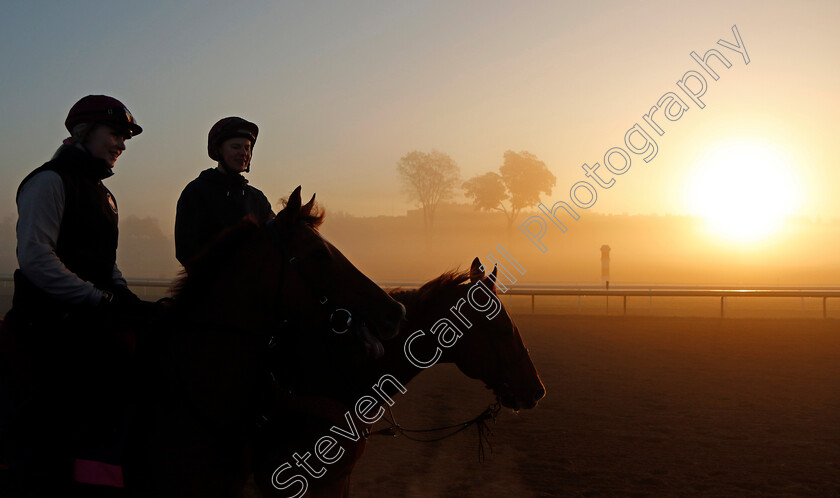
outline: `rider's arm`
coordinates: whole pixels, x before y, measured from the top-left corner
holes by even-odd
[[[176,259],[184,266],[197,254],[201,251],[204,243],[208,242],[205,227],[204,219],[207,215],[197,188],[190,184],[183,191],[177,203],[175,225],[174,229],[176,252]]]
[[[61,177],[53,171],[44,171],[30,178],[21,189],[18,197],[17,254],[20,269],[30,282],[48,294],[66,303],[96,305],[101,301],[102,293],[91,283],[83,280],[66,268],[56,255],[55,250],[64,209],[65,193]]]
[[[258,195],[261,206],[260,218],[259,222],[263,224],[274,218],[276,216],[272,209],[271,205],[266,196],[259,190],[255,189],[255,190]]]

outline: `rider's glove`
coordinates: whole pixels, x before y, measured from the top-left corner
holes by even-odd
[[[102,296],[99,306],[104,312],[122,316],[123,318],[138,319],[142,320],[150,318],[157,315],[160,311],[159,307],[154,303],[141,300],[138,296],[125,286],[116,285],[106,290],[102,290]]]
[[[136,306],[142,303],[141,299],[129,289],[125,286],[119,285],[114,285],[110,290],[118,301],[122,303],[127,306]]]

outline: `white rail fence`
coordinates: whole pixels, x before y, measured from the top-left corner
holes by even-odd
[[[627,303],[629,297],[647,297],[651,300],[656,297],[716,298],[720,299],[720,317],[725,317],[727,299],[732,298],[742,299],[753,298],[788,298],[811,299],[822,299],[822,318],[827,318],[827,300],[840,298],[840,288],[805,288],[783,287],[727,288],[678,286],[660,287],[630,286],[616,287],[609,289],[590,285],[569,287],[556,286],[513,287],[506,290],[504,296],[530,296],[531,312],[535,313],[537,297],[550,297],[577,296],[579,310],[582,297],[605,297],[605,308],[608,313],[610,298],[622,298],[623,315],[627,313]],[[132,288],[169,288],[174,281],[166,279],[138,279],[132,278],[127,281]],[[384,282],[379,284],[385,288],[401,287],[409,289],[419,287],[419,283],[391,282]],[[0,276],[0,287],[13,288],[13,279],[8,276]]]
[[[622,297],[623,313],[626,314],[628,297],[688,297],[712,297],[720,299],[720,316],[725,318],[726,302],[727,298],[815,298],[822,299],[822,312],[823,318],[827,318],[827,299],[832,298],[840,298],[840,290],[833,289],[805,290],[770,289],[657,289],[651,288],[646,290],[614,289],[609,290],[603,289],[545,289],[515,288],[507,290],[506,295],[522,295],[531,297],[531,312],[535,311],[535,301],[537,296],[571,296],[584,297],[605,296],[605,306],[608,312],[610,297]]]

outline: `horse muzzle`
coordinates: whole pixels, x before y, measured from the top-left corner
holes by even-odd
[[[529,389],[514,390],[510,384],[506,383],[502,383],[492,389],[504,407],[517,411],[524,409],[531,409],[535,407],[542,398],[544,398],[546,392],[544,386],[540,383],[539,385]]]
[[[365,323],[376,338],[383,340],[388,340],[397,336],[400,329],[400,324],[404,319],[406,311],[404,305],[394,300],[381,315],[377,317],[365,320]]]

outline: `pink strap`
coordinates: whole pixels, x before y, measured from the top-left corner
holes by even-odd
[[[73,480],[77,482],[87,484],[109,486],[119,488],[124,488],[122,469],[120,465],[107,464],[102,462],[80,459],[74,459]]]

